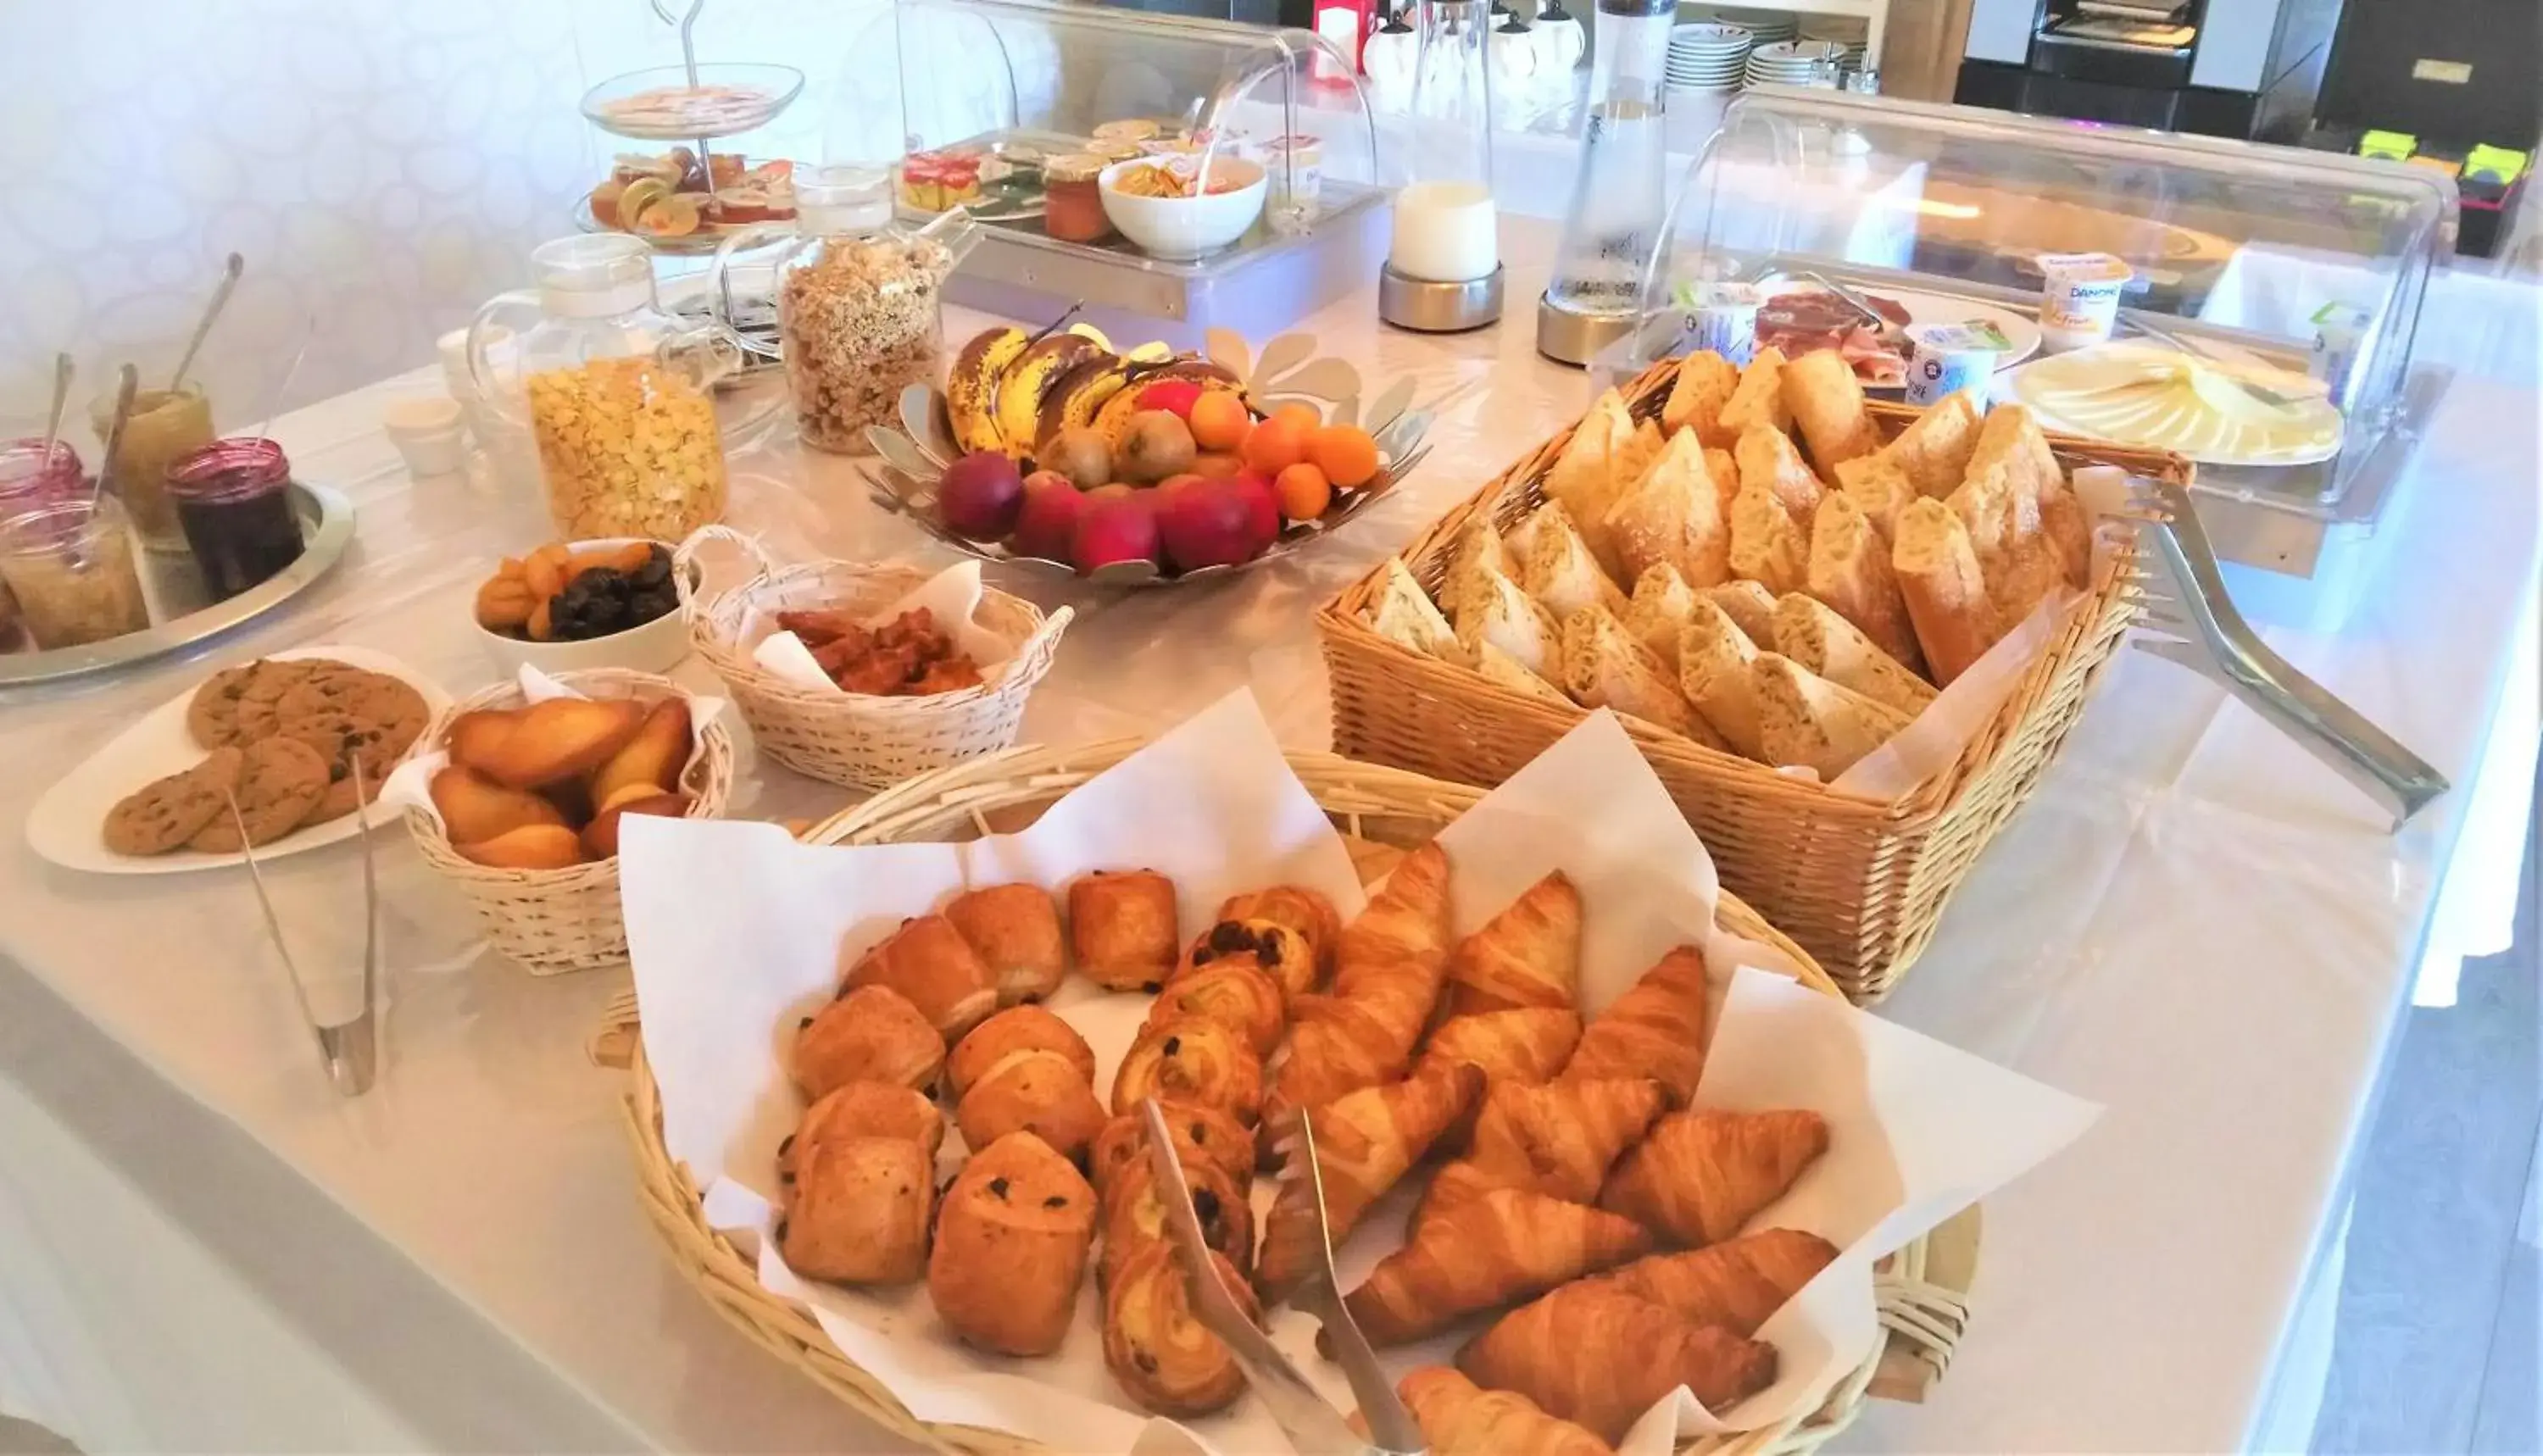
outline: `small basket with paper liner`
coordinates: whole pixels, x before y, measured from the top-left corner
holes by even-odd
[[[684,817],[719,818],[729,804],[735,748],[717,701],[697,696],[668,678],[624,669],[597,668],[549,676],[524,666],[517,680],[493,685],[456,702],[435,719],[383,787],[382,799],[404,805],[406,824],[424,862],[469,901],[494,948],[537,976],[624,963],[627,946],[614,845],[587,839],[603,831],[596,814],[552,812],[543,816],[570,827],[577,816],[590,818],[577,835],[589,843],[580,862],[549,868],[507,868],[463,855],[432,793],[433,779],[451,762],[452,727],[473,714],[518,709],[551,697],[632,701],[650,710],[672,699],[687,704],[687,751],[666,774],[685,803],[677,805]],[[587,797],[606,764],[518,799],[548,801]],[[649,805],[636,812],[663,811]]]
[[[713,525],[688,538],[675,555],[693,646],[724,681],[763,752],[792,770],[839,786],[869,790],[1012,745],[1029,696],[1049,668],[1073,611],[1065,606],[1047,617],[1032,602],[980,584],[978,564],[967,562],[934,575],[911,566],[824,561],[778,567],[752,538]],[[888,697],[846,693],[831,683],[791,635],[770,630],[779,611],[824,609],[886,622],[908,607],[924,605],[980,670],[980,684],[922,696]],[[756,572],[739,585],[690,598],[687,568],[704,542],[734,542],[752,558]]]
[[[1518,462],[1318,614],[1341,752],[1444,778],[1495,785],[1567,730],[1587,705],[1614,707],[1719,863],[1724,881],[1773,917],[1859,1002],[1884,996],[1924,948],[1951,893],[2045,770],[2130,622],[2135,594],[2134,532],[2096,515],[2119,506],[2121,472],[2188,482],[2194,467],[2177,455],[2043,434],[2018,406],[1980,415],[1958,394],[1930,413],[1867,401],[1833,351],[1789,361],[1767,348],[1743,369],[1707,352],[1656,364]]]
[[[679,920],[648,916],[636,926],[636,993],[613,1010],[593,1054],[630,1071],[626,1120],[650,1215],[677,1264],[725,1317],[865,1415],[930,1448],[981,1452],[1129,1450],[1151,1406],[1112,1364],[1114,1325],[1085,1317],[1050,1359],[979,1362],[951,1337],[933,1285],[813,1283],[769,1251],[786,1240],[767,1161],[803,1153],[803,1112],[759,1027],[824,1004],[841,957],[938,899],[1023,879],[1047,890],[1124,855],[1178,873],[1177,895],[1204,908],[1236,886],[1318,885],[1347,923],[1373,925],[1427,892],[1463,947],[1498,943],[1557,886],[1579,896],[1578,1056],[1601,1048],[1579,1092],[1545,1084],[1550,1099],[1641,1098],[1640,1127],[1669,1127],[1666,1088],[1683,1085],[1696,1109],[1791,1108],[1827,1129],[1822,1157],[1896,1160],[1853,1213],[1816,1221],[1808,1190],[1855,1188],[1850,1166],[1792,1188],[1795,1202],[1733,1219],[1748,1238],[1785,1236],[1822,1251],[1809,1271],[1769,1275],[1781,1325],[1744,1322],[1783,1350],[1790,1381],[1715,1413],[1641,1404],[1660,1425],[1618,1450],[1731,1456],[1801,1456],[1844,1429],[1872,1394],[1915,1400],[1944,1369],[1965,1323],[1978,1225],[1968,1202],[2075,1134],[2090,1113],[2047,1091],[1852,1010],[1808,957],[1711,880],[1700,845],[1609,718],[1592,719],[1531,778],[1496,794],[1313,752],[1282,752],[1241,693],[1155,741],[1011,750],[903,784],[789,842],[739,826],[652,828],[636,846],[630,893],[707,874],[736,892],[702,891]],[[1380,1344],[1391,1379],[1476,1349],[1467,1374],[1500,1389],[1530,1386],[1474,1339],[1530,1310],[1529,1292],[1582,1287],[1577,1269],[1426,1314],[1386,1302],[1381,1271],[1406,1249],[1402,1200],[1371,1211],[1370,1162],[1329,1153],[1325,1196],[1355,1317]],[[1406,1139],[1444,1129],[1434,1099],[1465,1083],[1481,1044],[1430,1036],[1447,1067],[1321,1103],[1317,1125],[1360,1126],[1361,1101],[1401,1110]],[[1150,998],[1073,983],[1045,1004],[1097,1049],[1096,1087],[1138,1063]],[[1951,1089],[1886,1126],[1887,1096],[1818,1081],[1844,1055],[1785,1038],[1792,1035],[1892,1038],[1915,1086]],[[1262,1404],[1241,1396],[1185,1419],[1208,1450],[1276,1449]],[[1270,1307],[1294,1177],[1263,1177],[1252,1193],[1264,1234],[1254,1275]],[[1288,1312],[1266,1324],[1276,1343],[1343,1410],[1339,1371],[1314,1353],[1315,1325]],[[709,967],[730,930],[717,917],[745,917],[776,955],[735,983]],[[1617,808],[1594,829],[1545,825],[1586,779]],[[1499,1025],[1459,1010],[1492,979],[1449,971],[1447,1027]],[[1987,1105],[2040,1113],[2044,1137],[1998,1131]],[[1600,1117],[1628,1161],[1661,1146]],[[1387,1177],[1440,1184],[1411,1148]],[[1570,1216],[1599,1225],[1626,1221],[1570,1196]],[[2028,1142],[1981,1172],[1962,1155]],[[1580,1268],[1612,1269],[1647,1243],[1640,1239]],[[1562,1155],[1596,1189],[1607,1163]],[[887,862],[822,846],[892,846]],[[689,997],[719,997],[717,1017],[688,1015]],[[1483,1194],[1491,1207],[1535,1205],[1515,1192]],[[1782,1073],[1814,1081],[1816,1093],[1768,1082]],[[1346,970],[1328,1000],[1357,997]],[[1648,880],[1652,864],[1672,865],[1667,887]],[[1120,1264],[1113,1292],[1142,1264]]]

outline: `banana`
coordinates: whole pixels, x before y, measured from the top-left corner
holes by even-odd
[[[988,329],[965,344],[949,366],[946,390],[948,412],[957,443],[965,452],[1002,450],[1003,442],[997,425],[996,407],[1001,379],[1023,351],[1031,336],[1018,327]]]
[[[996,391],[996,429],[1000,449],[1020,460],[1030,456],[1037,443],[1037,429],[1041,404],[1055,381],[1074,365],[1089,358],[1108,356],[1093,342],[1074,334],[1060,332],[1030,345],[1003,373]]]
[[[1150,341],[1126,352],[1123,357],[1133,362],[1161,362],[1173,357],[1174,351],[1169,345],[1161,341]]]
[[[1072,366],[1055,381],[1045,395],[1038,417],[1036,438],[1038,452],[1062,429],[1090,425],[1098,409],[1125,386],[1129,377],[1121,360],[1110,355],[1086,359]]]
[[[1112,394],[1095,413],[1090,424],[1105,437],[1108,445],[1117,447],[1127,431],[1129,420],[1139,412],[1137,396],[1141,388],[1151,381],[1151,376],[1143,373]]]
[[[1081,321],[1071,323],[1068,327],[1067,332],[1089,340],[1105,352],[1115,352],[1114,346],[1108,337],[1096,326]]]

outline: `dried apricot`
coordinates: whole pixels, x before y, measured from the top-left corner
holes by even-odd
[[[520,630],[527,622],[535,601],[524,581],[517,576],[499,575],[481,584],[476,596],[475,613],[477,622],[489,631],[507,632]]]

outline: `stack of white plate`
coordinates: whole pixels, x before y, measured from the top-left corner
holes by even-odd
[[[1724,93],[1738,90],[1752,39],[1751,33],[1739,26],[1701,22],[1676,25],[1672,30],[1666,57],[1666,87],[1672,91],[1696,93]]]
[[[1711,21],[1738,26],[1751,32],[1754,43],[1765,44],[1792,40],[1800,37],[1800,20],[1794,13],[1776,10],[1701,5],[1686,8],[1682,13],[1685,19]]]
[[[1841,56],[1843,48],[1834,42],[1794,40],[1754,46],[1744,65],[1744,80],[1747,85],[1781,85],[1805,87],[1822,83],[1832,88],[1837,82],[1833,70],[1823,78],[1817,73],[1820,64],[1836,62]]]

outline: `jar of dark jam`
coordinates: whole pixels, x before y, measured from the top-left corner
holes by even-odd
[[[219,440],[185,457],[168,469],[168,488],[184,536],[214,600],[226,599],[254,587],[291,565],[303,552],[302,528],[289,498],[289,462],[280,447],[269,438]]]

